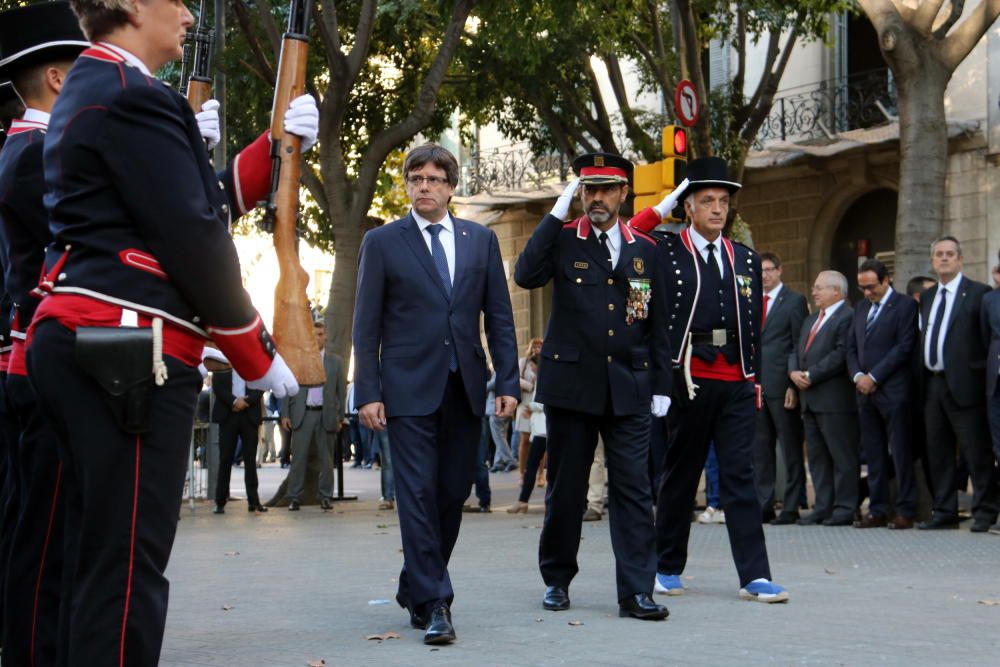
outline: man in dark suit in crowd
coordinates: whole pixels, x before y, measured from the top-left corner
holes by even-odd
[[[783,284],[781,260],[775,253],[763,252],[761,256],[763,295],[763,307],[758,378],[762,394],[761,406],[756,418],[754,469],[757,492],[764,519],[776,525],[793,524],[799,517],[798,506],[805,493],[805,465],[803,455],[803,423],[798,407],[798,390],[788,377],[788,362],[808,311],[806,299]],[[784,460],[785,480],[782,512],[774,517],[775,490],[776,441],[780,441]]]
[[[989,347],[987,356],[986,387],[988,406],[988,416],[993,447],[994,457],[1000,463],[1000,383],[997,378],[1000,373],[1000,288],[996,288],[984,296],[981,308],[981,324],[984,340],[988,340]],[[994,283],[998,285],[1000,274],[1000,263],[993,268]],[[1000,534],[1000,525],[992,527],[991,532]]]
[[[346,376],[339,356],[326,351],[326,338],[322,315],[318,315],[318,319],[314,324],[314,332],[322,355],[326,378],[324,386],[308,388],[282,400],[280,414],[282,427],[291,430],[291,467],[288,478],[289,511],[298,511],[301,505],[310,450],[314,447],[320,466],[319,491],[321,509],[332,510],[334,453],[335,439],[342,425],[346,403]]]
[[[216,505],[212,513],[222,514],[229,496],[230,481],[238,440],[242,445],[242,450],[248,508],[249,512],[267,512],[259,501],[257,472],[255,463],[259,429],[262,419],[262,405],[263,391],[248,388],[246,381],[233,370],[213,372],[212,388],[215,398],[212,420],[219,425],[219,439],[220,457],[216,491]]]
[[[866,298],[856,309],[848,340],[848,372],[855,385],[861,433],[861,442],[868,468],[869,512],[854,524],[856,528],[887,527],[898,529],[912,529],[918,494],[914,470],[911,436],[913,381],[910,362],[917,333],[917,305],[914,300],[894,290],[890,283],[886,266],[878,260],[871,259],[864,262],[858,269],[858,286]],[[889,483],[894,468],[898,491],[895,514],[890,520]]]
[[[996,520],[1000,506],[998,477],[991,450],[986,410],[986,365],[987,345],[980,317],[983,298],[990,290],[987,285],[972,280],[962,275],[963,257],[959,241],[950,235],[936,239],[931,248],[931,262],[940,282],[922,294],[920,308],[922,327],[920,341],[925,373],[924,405],[928,454],[934,490],[933,516],[919,525],[920,529],[956,528],[959,522],[956,484],[956,441],[968,464],[974,491],[972,500],[973,532],[986,532]]]
[[[846,363],[849,331],[854,313],[845,300],[848,288],[846,277],[835,271],[821,271],[812,287],[812,295],[817,311],[804,320],[796,350],[789,357],[788,366],[789,376],[799,391],[806,436],[810,471],[815,489],[816,500],[812,513],[798,520],[799,525],[847,526],[852,524],[858,500],[859,463],[857,410],[854,397],[854,388],[848,376]]]
[[[459,170],[456,158],[441,146],[429,144],[414,148],[404,160],[403,175],[412,207],[407,217],[366,233],[361,246],[353,334],[355,357],[354,399],[361,423],[370,430],[390,432],[404,562],[396,600],[410,612],[412,626],[426,629],[425,644],[445,644],[456,640],[449,610],[454,596],[447,566],[458,536],[464,502],[475,475],[480,426],[486,398],[487,366],[480,336],[480,319],[482,315],[496,375],[496,414],[511,417],[520,394],[514,322],[497,236],[489,229],[470,221],[452,218],[447,208],[458,182]]]
[[[590,471],[599,435],[603,438],[610,482],[611,537],[616,563],[619,616],[658,621],[668,617],[667,608],[652,601],[655,562],[652,499],[648,470],[650,418],[667,415],[671,378],[665,273],[654,239],[627,227],[618,215],[628,193],[632,164],[617,154],[597,153],[578,156],[572,165],[580,180],[571,182],[550,213],[538,224],[517,262],[514,276],[519,286],[532,290],[553,282],[552,312],[542,347],[535,401],[544,404],[547,423],[548,481],[545,518],[539,545],[539,568],[547,588],[543,600],[544,609],[559,611],[570,608],[569,587],[578,570],[577,560]],[[563,223],[579,182],[584,215],[569,223]]]

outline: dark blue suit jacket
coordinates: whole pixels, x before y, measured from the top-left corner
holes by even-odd
[[[988,342],[989,348],[987,358],[986,385],[986,397],[992,397],[996,390],[997,379],[1000,372],[1000,291],[994,290],[984,295],[982,300],[980,320],[983,340]]]
[[[472,412],[480,417],[484,411],[488,373],[480,335],[480,314],[484,315],[485,329],[497,378],[496,395],[519,396],[516,341],[510,298],[496,235],[487,228],[470,221],[454,218],[455,242],[454,286],[449,300],[421,232],[412,214],[368,232],[362,240],[353,328],[355,363],[355,406],[382,401],[388,417],[429,415],[439,408],[449,373],[450,345],[454,340],[462,379]]]
[[[847,358],[848,374],[852,380],[857,373],[870,373],[878,385],[877,394],[892,399],[894,403],[908,398],[912,391],[911,360],[917,337],[917,304],[915,300],[894,290],[878,315],[869,333],[865,334],[867,318],[872,306],[871,302],[865,299],[854,309],[854,317],[848,339],[848,354]]]

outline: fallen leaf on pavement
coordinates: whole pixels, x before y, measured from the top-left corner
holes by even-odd
[[[1000,606],[1000,601],[994,600],[985,599],[983,600],[978,600],[979,604],[987,606]]]
[[[389,631],[382,634],[375,634],[367,635],[365,639],[370,640],[383,641],[393,639],[398,639],[401,637],[397,632]]]
[[[582,621],[578,620],[572,620],[568,622],[568,625],[573,626],[583,626],[584,624]]]
[[[240,551],[228,551],[223,554],[226,556],[236,556],[240,555]]]
[[[837,574],[836,573],[836,571],[832,569],[828,568],[824,568],[824,572],[829,575]]]
[[[222,610],[225,611],[231,610],[233,607],[234,606],[229,604],[226,604],[222,605]]]
[[[306,663],[307,667],[324,667],[327,663],[322,659],[318,660],[313,660]]]
[[[542,618],[537,618],[536,617],[535,622],[538,623],[544,622],[544,619]]]

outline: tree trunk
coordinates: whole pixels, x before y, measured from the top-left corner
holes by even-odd
[[[947,126],[944,103],[944,95],[951,73],[931,55],[918,47],[913,55],[918,66],[916,70],[897,74],[900,118],[900,151],[901,155],[895,249],[895,281],[898,286],[916,275],[928,275],[930,268],[930,243],[942,234],[944,217],[948,152]]]

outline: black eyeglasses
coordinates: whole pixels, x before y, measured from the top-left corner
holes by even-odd
[[[405,179],[409,185],[416,186],[422,186],[425,182],[432,187],[439,187],[449,183],[448,179],[434,176],[409,176]]]

